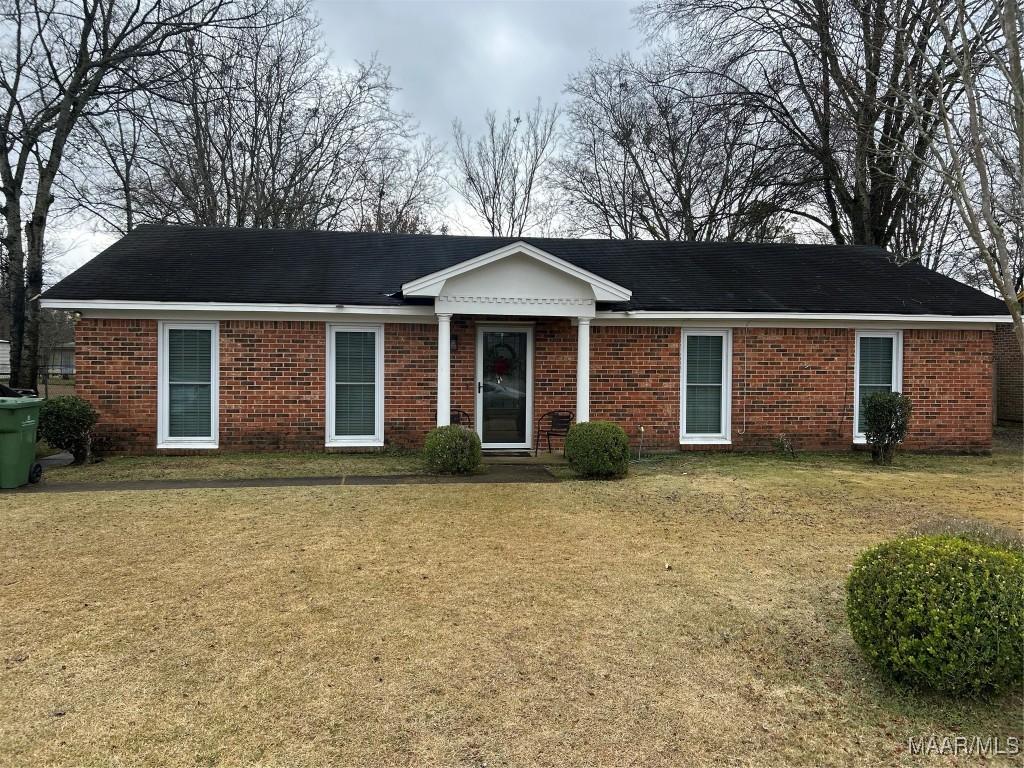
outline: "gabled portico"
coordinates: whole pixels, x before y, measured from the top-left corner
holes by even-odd
[[[576,421],[589,421],[590,361],[590,320],[595,317],[598,302],[624,302],[631,298],[630,290],[558,258],[526,242],[520,241],[406,283],[402,288],[403,297],[433,298],[438,324],[437,372],[437,424],[442,427],[450,422],[451,404],[451,321],[454,314],[511,318],[520,322],[537,318],[570,317],[577,325],[576,383]],[[487,372],[483,367],[485,337],[481,335],[477,350],[477,392],[483,393]],[[510,350],[519,348],[513,325],[502,323],[493,332],[512,334],[506,344]],[[518,375],[528,377],[522,401],[529,404],[533,373],[531,364]],[[526,356],[532,361],[532,336],[527,335]],[[481,411],[478,407],[476,418],[477,426],[481,433]],[[513,364],[498,358],[496,364],[508,367]],[[527,404],[526,423],[530,423],[532,415]],[[495,446],[519,445],[489,441]],[[527,428],[524,443],[530,442]]]

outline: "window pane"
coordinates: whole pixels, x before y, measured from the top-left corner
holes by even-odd
[[[341,383],[375,383],[375,334],[371,331],[340,331],[335,333],[335,381]]]
[[[686,393],[686,434],[718,434],[722,432],[721,419],[721,406],[722,390],[721,386],[688,385]]]
[[[689,335],[687,339],[687,384],[722,384],[722,370],[723,336],[701,336]]]
[[[171,382],[169,386],[168,422],[168,433],[170,437],[209,437],[211,433],[211,388],[209,384],[178,384]]]
[[[168,437],[211,437],[212,429],[212,331],[208,329],[170,328],[167,332],[168,407]]]
[[[375,386],[371,384],[337,384],[336,389],[336,409],[335,424],[336,434],[340,436],[366,436],[375,434]]]
[[[892,391],[893,377],[894,338],[890,337],[866,337],[860,337],[859,370],[859,402],[857,431],[863,434],[866,424],[864,410],[864,404],[867,397],[873,393]]]
[[[335,331],[335,435],[341,437],[368,436],[376,433],[376,335],[373,331]]]
[[[169,382],[211,382],[211,331],[207,329],[168,329],[168,364]]]
[[[893,337],[861,337],[860,342],[860,352],[859,369],[861,386],[880,386],[890,390],[892,383],[893,351]]]

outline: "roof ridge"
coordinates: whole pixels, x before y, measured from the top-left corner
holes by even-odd
[[[544,236],[536,235],[506,236],[440,233],[402,233],[350,230],[279,227],[252,227],[229,225],[212,225],[171,222],[146,222],[136,225],[135,230],[148,229],[174,229],[196,231],[238,232],[253,233],[281,233],[323,235],[349,235],[385,238],[417,238],[441,240],[446,239],[468,241],[472,240],[510,243],[519,241],[526,242],[590,243],[700,248],[707,246],[727,247],[814,250],[823,249],[846,250],[860,252],[880,252],[892,255],[884,246],[870,244],[771,241],[723,240],[682,240]]]

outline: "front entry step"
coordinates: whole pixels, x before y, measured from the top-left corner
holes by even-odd
[[[493,450],[489,451],[485,450],[483,454],[483,463],[490,465],[561,465],[566,464],[565,456],[559,451],[552,453],[541,451],[536,457],[529,451],[507,450],[499,451]]]

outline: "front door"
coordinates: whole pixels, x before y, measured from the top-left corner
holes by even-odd
[[[530,446],[531,432],[533,372],[532,368],[533,346],[533,327],[515,326],[480,326],[477,332],[477,391],[476,410],[477,430],[484,448],[521,448]]]

